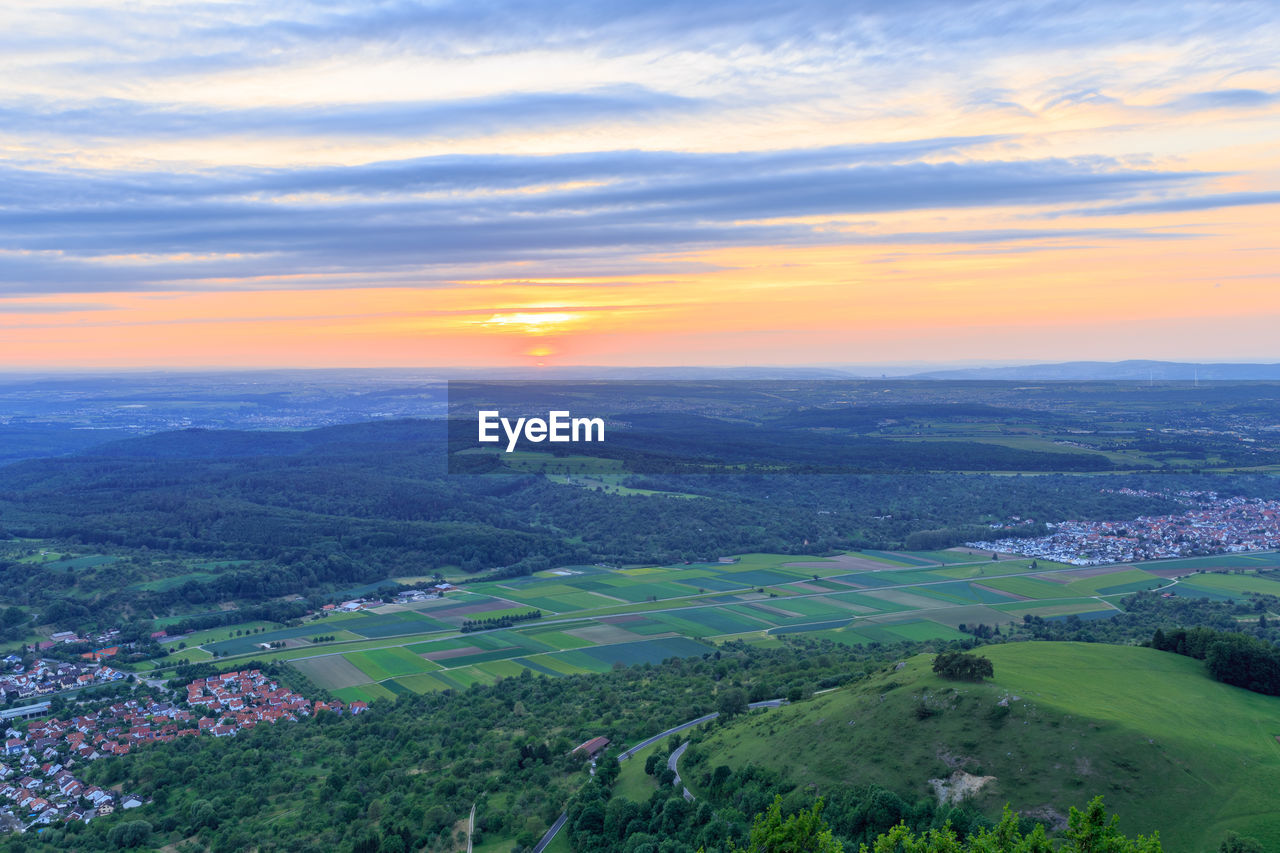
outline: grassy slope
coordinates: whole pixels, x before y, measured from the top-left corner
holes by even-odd
[[[1128,833],[1159,831],[1169,852],[1215,849],[1227,828],[1258,838],[1267,849],[1280,849],[1280,816],[1274,808],[1274,793],[1280,784],[1280,698],[1266,697],[1210,681],[1198,661],[1141,648],[1059,643],[1027,643],[985,648],[995,667],[995,680],[979,685],[943,681],[930,673],[928,657],[914,658],[902,669],[792,707],[753,716],[725,729],[707,741],[708,766],[751,762],[775,767],[799,784],[815,783],[820,791],[837,785],[873,782],[919,798],[932,795],[926,780],[950,773],[945,757],[975,774],[996,776],[977,802],[993,816],[1006,800],[1022,811],[1050,805],[1062,812],[1101,793]],[[995,717],[998,699],[1011,693],[1020,696],[1002,721]],[[914,711],[922,700],[938,714],[920,721]]]

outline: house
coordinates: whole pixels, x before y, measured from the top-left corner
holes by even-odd
[[[585,742],[574,748],[570,753],[585,752],[593,761],[610,743],[610,739],[603,737],[596,737]]]
[[[121,808],[126,810],[139,807],[144,804],[144,800],[140,797],[136,795],[125,795],[121,802]]]

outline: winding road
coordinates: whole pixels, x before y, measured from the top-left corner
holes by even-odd
[[[639,751],[655,743],[663,738],[717,718],[720,712],[712,712],[659,733],[620,753],[618,757],[619,762],[626,760]],[[567,820],[567,813],[563,813],[533,849],[533,853],[541,853],[552,842]],[[675,785],[682,785],[677,768],[677,762],[689,745],[687,740],[674,751],[668,759],[668,767],[676,774]],[[748,704],[749,709],[775,708],[788,703],[787,699],[778,698]],[[695,797],[688,789],[681,786],[685,800],[692,801]]]

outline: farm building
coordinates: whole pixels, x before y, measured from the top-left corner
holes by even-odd
[[[574,749],[572,753],[583,751],[591,758],[594,759],[610,744],[610,739],[603,737],[596,737],[585,742]]]

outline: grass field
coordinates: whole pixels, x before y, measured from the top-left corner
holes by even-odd
[[[635,753],[625,761],[621,762],[621,771],[613,789],[613,796],[622,796],[634,802],[647,802],[649,798],[657,789],[656,779],[644,773],[645,760],[657,750],[665,747],[665,741],[660,741]]]
[[[1262,696],[1211,681],[1198,661],[1145,648],[1063,643],[1018,643],[983,648],[982,653],[993,661],[996,677],[983,684],[947,682],[932,674],[925,656],[908,660],[906,668],[758,717],[749,717],[716,732],[701,745],[709,766],[753,763],[778,770],[790,781],[820,793],[851,784],[876,783],[910,796],[930,796],[929,778],[946,777],[953,769],[941,756],[975,775],[994,776],[975,801],[993,816],[1006,801],[1018,810],[1051,804],[1063,812],[1101,792],[1128,834],[1159,830],[1166,851],[1178,853],[1216,849],[1227,828],[1259,839],[1267,850],[1280,849],[1280,815],[1275,811],[1272,792],[1280,781],[1280,698]],[[923,720],[915,711],[922,701],[934,713]],[[997,702],[1011,696],[1006,712]]]

